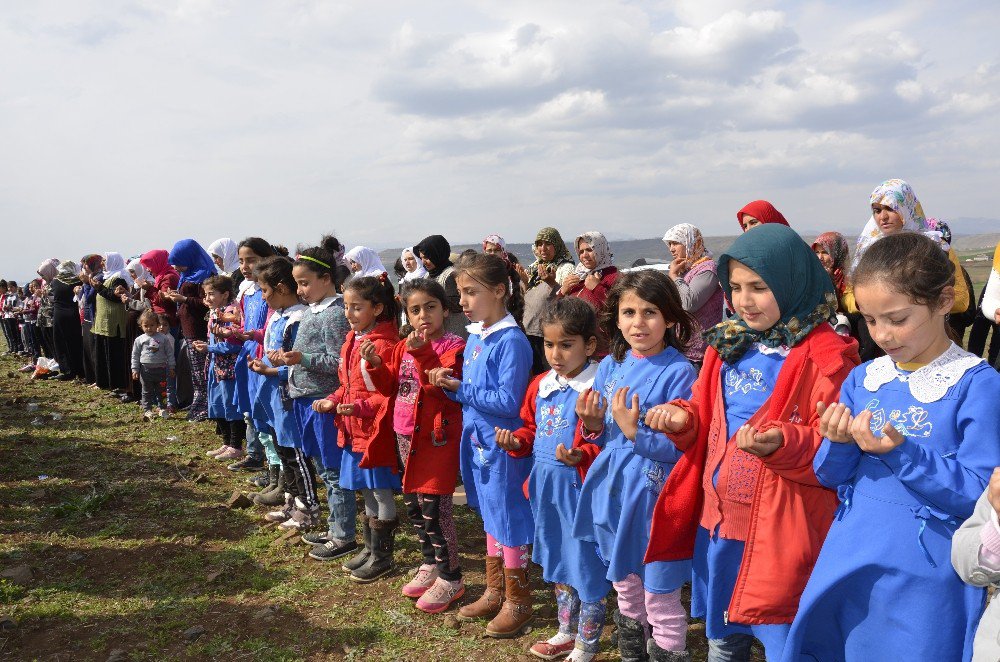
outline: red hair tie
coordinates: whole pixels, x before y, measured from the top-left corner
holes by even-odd
[[[380,282],[384,284],[388,279],[388,277],[387,272],[383,272],[377,277]]]

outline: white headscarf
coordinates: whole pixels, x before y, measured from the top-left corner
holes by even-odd
[[[580,249],[580,244],[583,243],[589,244],[593,250],[596,261],[596,266],[592,269],[587,268],[582,262],[577,263],[575,270],[575,274],[582,278],[584,278],[591,273],[598,272],[609,267],[613,266],[613,256],[608,243],[603,234],[597,231],[588,231],[575,238],[575,249],[579,255]]]
[[[690,260],[692,263],[702,258],[711,258],[712,254],[705,246],[701,231],[693,225],[688,223],[683,223],[671,227],[664,235],[662,240],[669,250],[669,242],[675,242],[681,244],[685,247],[686,255],[686,259]]]
[[[134,282],[131,276],[127,271],[125,261],[122,255],[116,252],[109,252],[104,254],[105,265],[104,276],[104,282],[109,283],[116,278],[122,278],[126,283],[128,288],[132,287]]]
[[[404,282],[415,279],[427,277],[428,273],[421,260],[416,254],[413,247],[405,248],[400,255],[405,269],[405,263],[407,252],[416,258],[417,267],[412,271],[408,271],[403,277],[400,282]]]
[[[209,245],[208,251],[211,255],[221,257],[223,264],[222,271],[227,275],[231,274],[239,268],[238,244],[230,238],[221,238]]]
[[[352,275],[357,277],[376,276],[386,272],[386,269],[377,253],[373,249],[363,246],[356,246],[347,252],[344,259],[359,263],[362,269]]]
[[[142,279],[151,283],[155,279],[141,263],[139,258],[137,257],[128,262],[126,269],[135,273],[135,279]]]

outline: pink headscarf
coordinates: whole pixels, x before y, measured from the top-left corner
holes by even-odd
[[[175,287],[180,277],[179,273],[169,264],[167,250],[158,249],[149,251],[141,256],[139,263],[155,276],[154,287],[159,290],[165,281],[170,287]]]

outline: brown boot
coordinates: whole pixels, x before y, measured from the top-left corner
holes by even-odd
[[[508,569],[504,568],[504,580],[506,592],[505,600],[499,614],[487,625],[486,635],[495,638],[513,638],[521,635],[534,619],[530,586],[527,569]]]
[[[458,612],[457,617],[459,621],[469,621],[482,618],[491,618],[497,615],[500,610],[503,597],[504,583],[503,559],[501,557],[487,556],[485,560],[486,572],[486,588],[482,596],[475,602],[461,607]]]

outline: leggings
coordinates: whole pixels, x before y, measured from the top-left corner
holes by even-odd
[[[315,470],[310,459],[298,448],[277,445],[277,452],[281,459],[281,464],[287,473],[286,480],[287,491],[294,496],[299,498],[309,510],[318,505]]]
[[[363,489],[359,490],[364,499],[366,515],[384,521],[396,519],[396,509],[392,490],[389,488],[376,488],[374,489]]]
[[[192,388],[192,402],[189,409],[188,420],[195,421],[206,420],[208,412],[207,391],[206,354],[195,351],[190,341],[186,340],[185,345],[187,355],[190,365]]]
[[[604,601],[592,602],[582,602],[576,590],[569,585],[556,583],[554,587],[558,610],[559,632],[566,635],[576,635],[576,647],[588,653],[597,653],[606,615],[606,609]]]
[[[498,541],[490,534],[486,532],[486,545],[487,549],[486,554],[490,556],[503,558],[505,568],[510,569],[527,569],[530,558],[529,545],[524,545],[513,547],[509,547],[502,544]]]
[[[437,566],[440,576],[449,581],[455,581],[461,578],[458,553],[457,535],[453,515],[452,495],[441,495],[406,493],[403,497],[408,516],[420,541],[424,564]]]
[[[670,651],[682,651],[686,650],[687,615],[681,601],[681,593],[680,589],[664,594],[653,593],[646,591],[639,576],[631,573],[621,582],[613,582],[613,586],[618,594],[618,607],[622,615],[649,626],[652,630],[652,638],[660,648]]]

